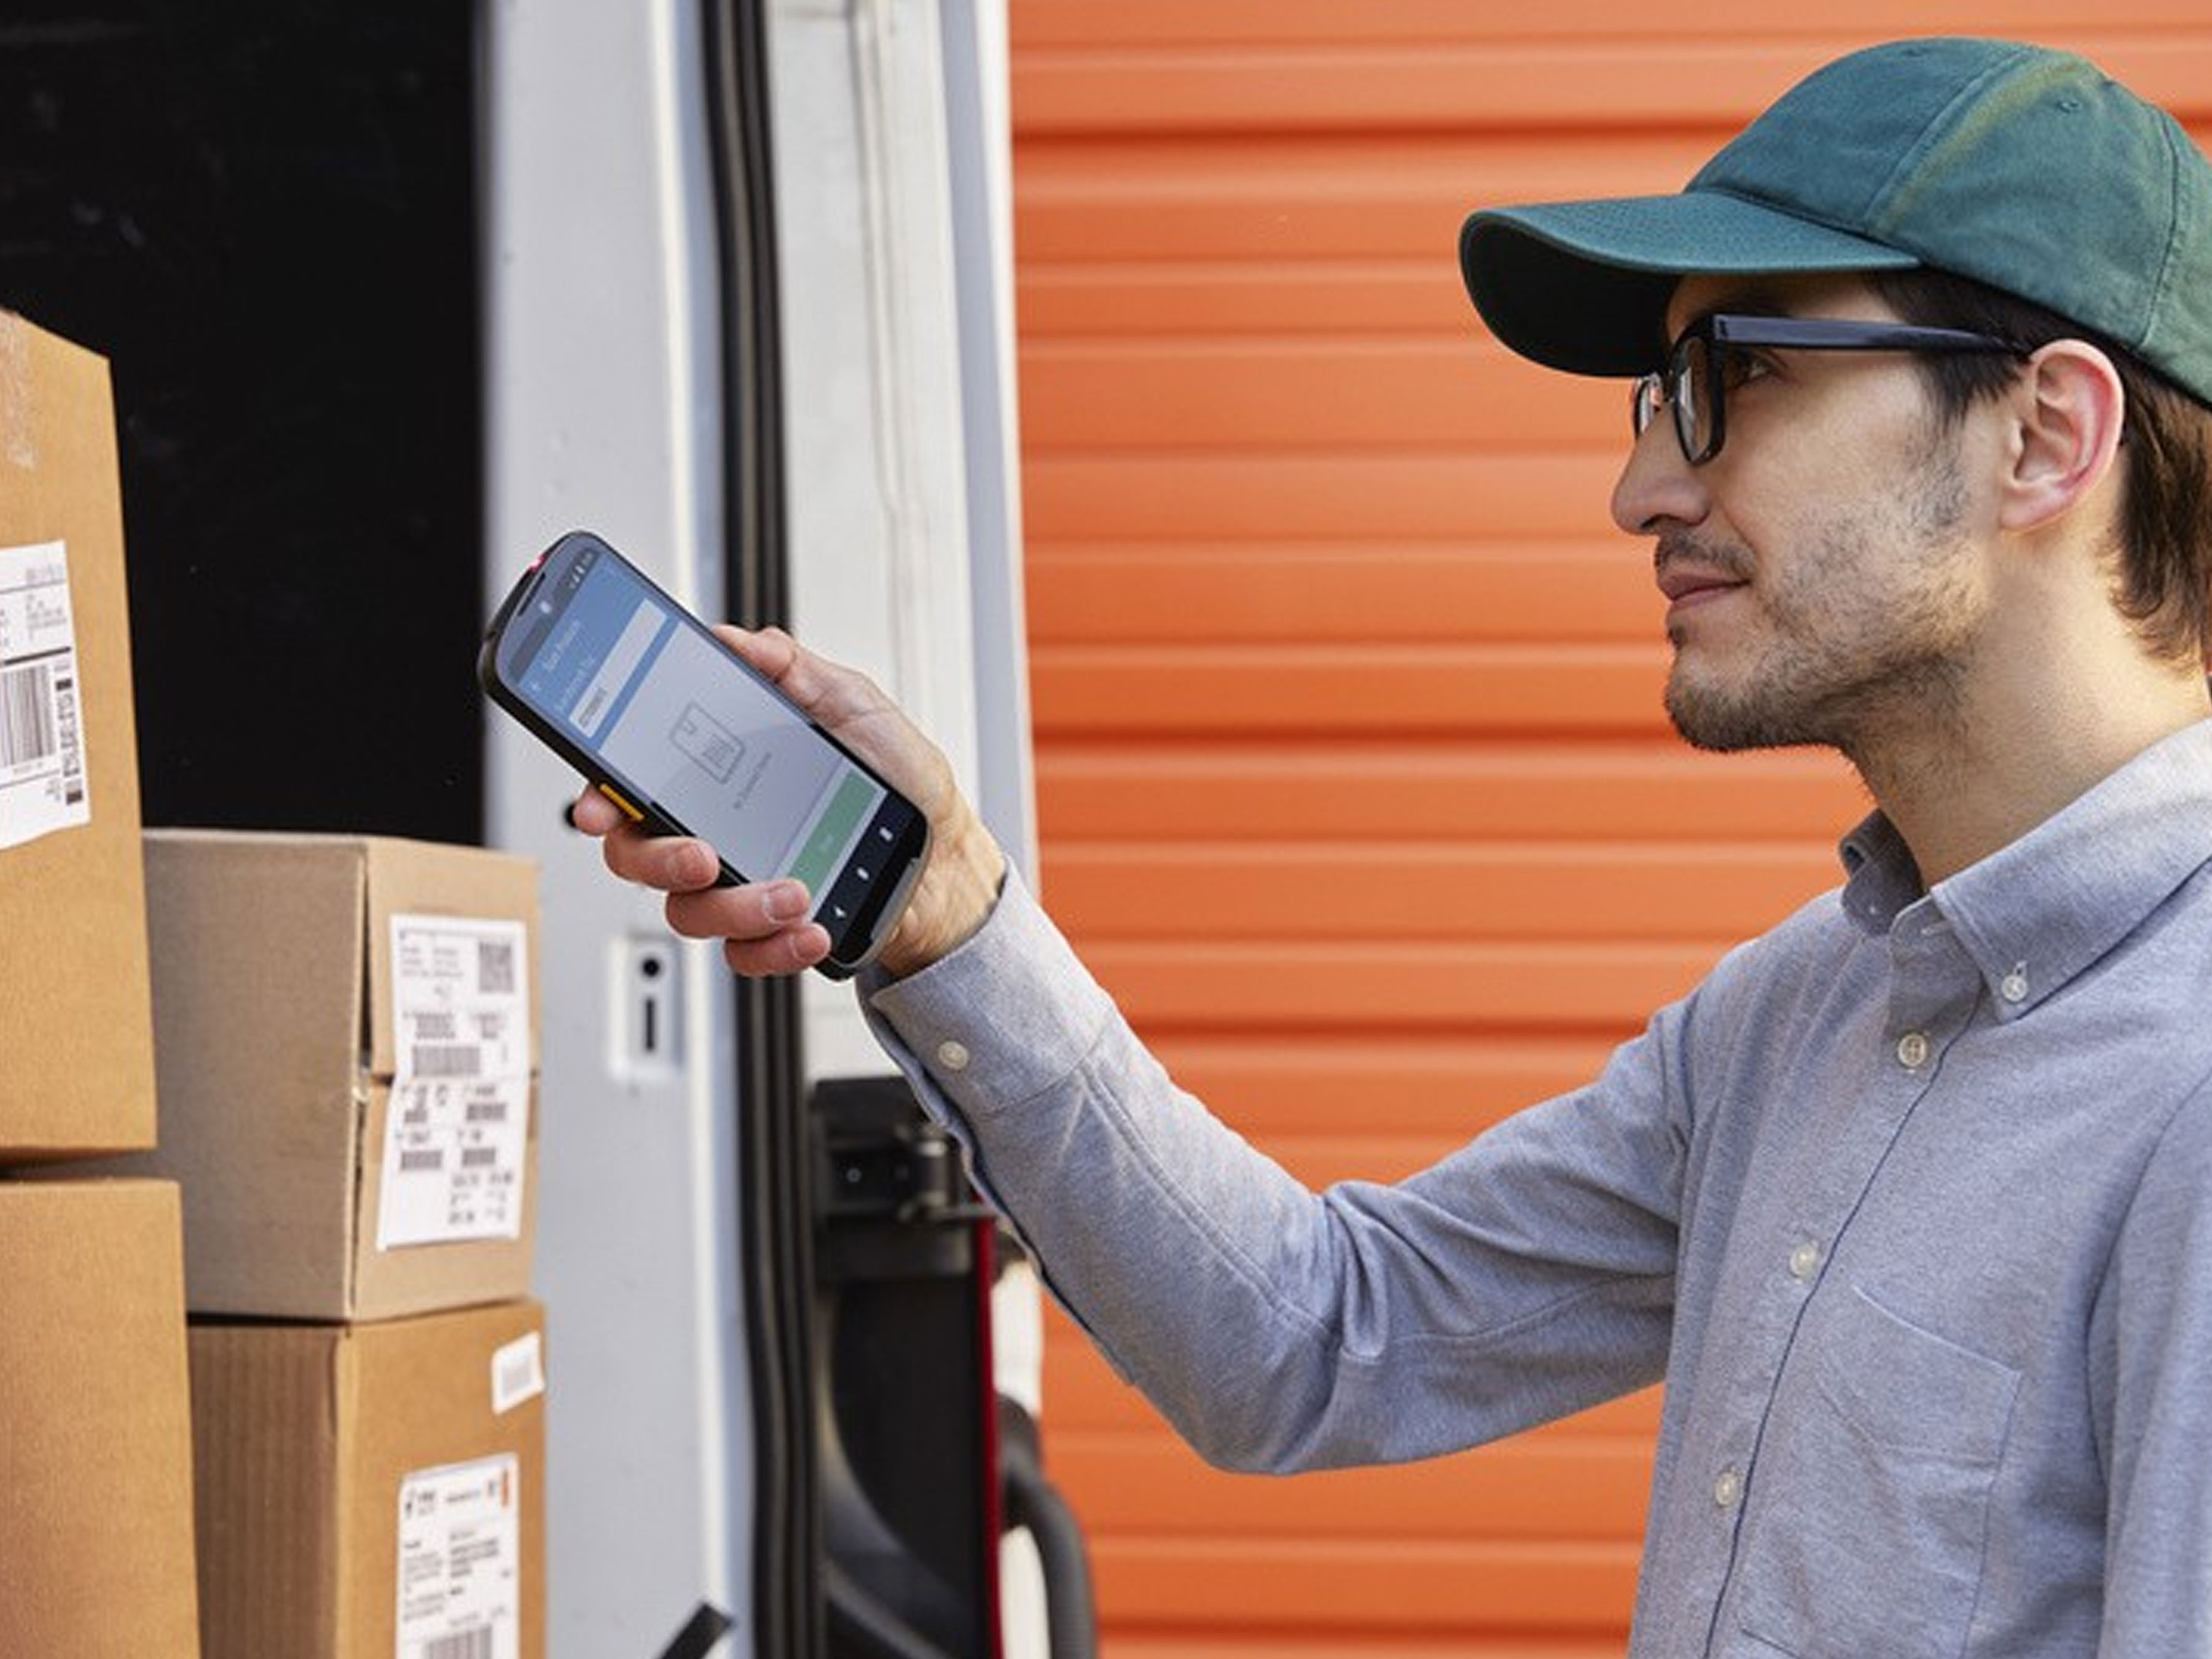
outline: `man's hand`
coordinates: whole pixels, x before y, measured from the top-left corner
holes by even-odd
[[[932,842],[924,874],[878,961],[893,975],[909,974],[939,958],[973,933],[990,912],[1004,874],[1004,856],[955,783],[946,758],[868,678],[807,653],[780,629],[754,633],[723,625],[715,633],[816,720],[915,804],[931,823]],[[712,848],[696,839],[648,836],[595,789],[584,792],[572,813],[579,830],[604,840],[605,862],[617,877],[666,892],[667,923],[679,935],[723,940],[725,957],[734,972],[750,976],[788,975],[813,966],[829,952],[828,933],[806,918],[810,898],[800,883],[786,878],[718,888],[719,860]]]

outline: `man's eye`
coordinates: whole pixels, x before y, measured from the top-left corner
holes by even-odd
[[[1735,346],[1723,355],[1723,369],[1724,383],[1730,390],[1773,373],[1776,366],[1771,356],[1760,350]]]

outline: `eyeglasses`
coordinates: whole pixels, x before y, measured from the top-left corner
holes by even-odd
[[[1634,382],[1632,396],[1632,429],[1639,439],[1665,406],[1671,407],[1676,435],[1688,465],[1701,465],[1720,453],[1724,439],[1726,390],[1746,380],[1746,349],[1762,347],[1794,349],[1950,353],[2001,353],[2025,358],[2027,349],[2013,342],[1965,331],[1880,322],[1758,315],[1709,314],[1690,325],[1673,344],[1664,369],[1646,374]]]

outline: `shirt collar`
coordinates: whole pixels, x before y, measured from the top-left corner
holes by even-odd
[[[1875,812],[1844,838],[1839,852],[1848,875],[1842,900],[1852,921],[1871,934],[1885,934],[1905,909],[1925,897],[1948,922],[1983,975],[1999,1019],[2022,1015],[2105,955],[2212,857],[2212,720],[2206,720],[2155,744],[2022,837],[1924,892],[1909,848],[1886,816]]]

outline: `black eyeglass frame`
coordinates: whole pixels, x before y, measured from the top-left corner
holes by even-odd
[[[1662,401],[1671,408],[1676,438],[1688,465],[1703,465],[1719,453],[1725,438],[1725,354],[1735,348],[1929,353],[2001,353],[2025,360],[2033,349],[2017,342],[1967,331],[1880,321],[1723,313],[1707,314],[1686,328],[1668,349],[1666,368],[1638,376],[1632,388],[1632,429],[1639,440],[1655,419]],[[1692,386],[1689,399],[1681,395],[1691,377],[1692,348],[1703,344],[1703,385]],[[1702,446],[1698,443],[1696,398],[1702,395],[1710,411]]]

